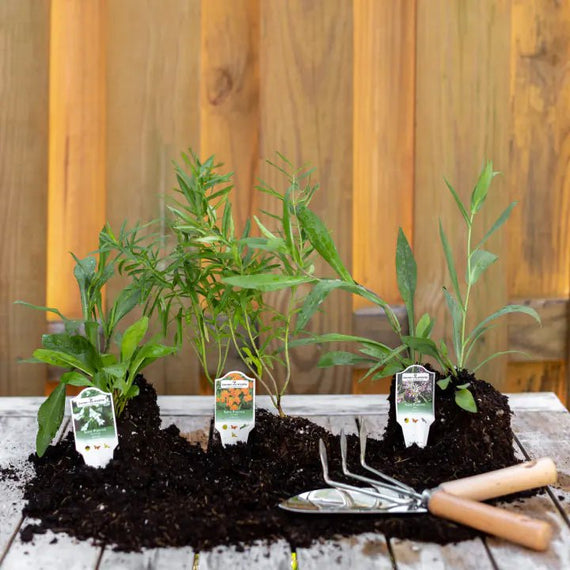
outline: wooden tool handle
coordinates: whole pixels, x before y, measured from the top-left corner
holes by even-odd
[[[510,467],[470,477],[444,483],[440,485],[441,489],[450,494],[473,500],[485,500],[525,490],[555,483],[557,479],[557,473],[555,464],[549,457],[523,463]]]
[[[535,550],[542,551],[547,550],[552,534],[552,527],[546,522],[474,501],[451,495],[441,490],[437,490],[431,494],[428,504],[429,511],[437,516],[457,522]]]

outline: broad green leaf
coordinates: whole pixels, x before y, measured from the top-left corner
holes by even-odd
[[[452,337],[457,360],[463,356],[463,348],[461,344],[461,333],[464,314],[462,309],[455,298],[448,292],[446,288],[443,288],[444,296],[452,318]]]
[[[393,353],[393,350],[388,347],[384,345],[380,346],[370,345],[366,345],[358,350],[359,352],[368,356],[370,356],[376,359],[385,360]]]
[[[447,389],[448,386],[452,377],[448,376],[438,381],[437,382],[438,386],[443,390]]]
[[[475,284],[486,269],[498,259],[498,256],[485,250],[477,249],[471,253],[469,273],[466,276],[466,280],[469,285]]]
[[[99,342],[99,323],[96,321],[85,321],[84,324],[85,335],[91,344],[94,348],[98,346]]]
[[[334,243],[329,232],[319,217],[305,205],[301,204],[296,208],[296,213],[302,229],[306,234],[311,244],[321,256],[342,279],[348,282],[353,282],[352,277],[342,262]]]
[[[402,371],[404,368],[400,362],[394,361],[395,362],[390,362],[388,363],[382,368],[381,373],[384,376],[392,376],[397,373]]]
[[[490,229],[486,233],[478,244],[476,249],[480,248],[491,236],[494,232],[498,230],[506,221],[509,217],[512,210],[518,202],[514,201],[505,209]]]
[[[469,216],[459,196],[450,183],[444,178],[445,183],[452,195],[457,205],[459,210],[468,227],[472,224],[471,223]]]
[[[143,316],[126,330],[123,335],[121,343],[121,362],[128,362],[137,348],[144,338],[148,329],[149,322],[148,317]]]
[[[96,368],[91,366],[82,360],[70,354],[56,350],[53,350],[40,348],[35,350],[33,354],[34,358],[42,362],[55,366],[66,368],[75,368],[90,376],[94,374]]]
[[[159,344],[152,343],[148,343],[139,349],[135,356],[133,361],[130,366],[128,375],[131,382],[139,372],[160,358],[173,354],[177,351],[177,347],[171,347]]]
[[[407,346],[413,350],[417,350],[420,354],[433,357],[440,361],[441,359],[437,346],[431,339],[424,338],[411,336],[402,336],[401,341]]]
[[[63,420],[65,404],[66,388],[65,383],[59,383],[57,386],[39,408],[37,417],[39,427],[36,439],[36,451],[39,457],[43,456],[47,448],[55,436]]]
[[[491,161],[488,161],[480,174],[479,178],[472,193],[471,200],[471,213],[474,214],[478,212],[482,206],[487,196],[492,179],[499,173],[493,171],[493,165]]]
[[[429,338],[434,325],[434,321],[433,321],[428,313],[424,313],[418,322],[416,326],[416,336],[424,338]]]
[[[93,384],[89,378],[80,373],[75,371],[63,373],[60,379],[60,383],[67,384],[80,387],[85,386],[93,386]]]
[[[411,248],[402,228],[399,228],[397,241],[396,254],[396,271],[398,288],[408,312],[409,330],[411,336],[414,336],[415,332],[414,298],[417,284],[417,266]]]
[[[328,353],[327,353],[321,357],[318,363],[318,367],[329,367],[334,366],[368,364],[372,362],[371,359],[364,358],[352,353],[344,351],[333,351]]]
[[[293,276],[274,274],[261,274],[257,275],[238,275],[221,278],[223,282],[230,285],[246,289],[254,289],[263,292],[275,291],[297,286],[315,281],[315,279],[307,276]]]
[[[458,406],[467,411],[473,413],[477,413],[477,406],[470,390],[466,389],[460,389],[455,391],[455,401]]]
[[[88,257],[82,260],[78,258],[72,253],[71,255],[73,256],[76,262],[74,269],[74,275],[79,286],[81,303],[83,313],[83,317],[85,320],[89,317],[87,313],[89,306],[89,287],[93,278],[95,277],[96,269],[96,261],[94,257]]]
[[[446,259],[448,270],[454,291],[457,298],[460,304],[463,304],[462,298],[459,286],[457,274],[453,257],[453,254],[444,231],[443,226],[440,219],[439,223],[439,227],[440,237]]]
[[[78,335],[70,335],[66,333],[59,333],[57,334],[47,334],[42,336],[42,345],[45,349],[59,352],[74,360],[78,360],[82,366],[75,364],[72,365],[88,373],[91,373],[98,368],[101,364],[99,353],[86,337]]]
[[[463,389],[467,389],[471,384],[472,383],[468,382],[461,385],[456,386],[456,389],[460,390]]]
[[[488,323],[495,319],[507,314],[514,313],[521,313],[526,314],[532,317],[541,325],[541,320],[537,312],[532,308],[524,305],[510,304],[498,310],[487,317],[476,326],[470,334],[468,338],[470,340],[477,338],[481,330],[485,328]]]
[[[138,288],[133,286],[131,287],[127,287],[120,292],[115,301],[111,310],[111,313],[109,326],[110,334],[114,330],[116,326],[126,315],[130,313],[141,300],[141,290]]]
[[[128,369],[128,363],[124,362],[113,364],[104,367],[100,370],[104,373],[115,378],[125,377],[127,373]]]

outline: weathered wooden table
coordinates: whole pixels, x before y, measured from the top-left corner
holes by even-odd
[[[559,484],[544,495],[525,500],[523,504],[509,504],[504,507],[549,521],[555,531],[550,549],[544,553],[536,553],[495,538],[487,538],[443,546],[407,540],[387,539],[381,535],[371,533],[317,544],[307,549],[297,549],[296,558],[299,570],[339,568],[368,569],[379,568],[418,569],[514,569],[541,568],[550,570],[570,568],[570,415],[553,393],[510,395],[517,450],[523,458],[550,456],[555,460],[559,473]],[[25,522],[22,518],[22,492],[19,485],[9,480],[0,481],[0,566],[3,570],[32,568],[36,570],[56,568],[70,569],[224,569],[290,569],[292,564],[292,551],[284,541],[272,545],[258,544],[238,553],[234,548],[218,548],[210,552],[196,553],[190,548],[159,548],[128,554],[113,551],[112,546],[100,547],[73,539],[66,535],[49,533],[35,537],[33,543],[22,543],[18,531]],[[287,396],[285,407],[288,414],[305,416],[336,433],[343,427],[347,432],[356,431],[355,417],[366,416],[367,424],[377,437],[382,433],[386,419],[387,405],[385,395],[367,396]],[[41,402],[40,398],[0,398],[0,468],[11,464],[29,472],[25,459],[34,448],[37,408]],[[159,399],[164,424],[176,423],[182,431],[207,433],[213,406],[212,398],[196,396],[166,396]],[[257,405],[269,408],[268,399],[259,396]]]

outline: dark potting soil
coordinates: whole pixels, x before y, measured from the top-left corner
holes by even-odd
[[[340,479],[339,438],[304,418],[292,417],[281,418],[261,409],[257,411],[256,426],[247,445],[240,444],[223,449],[216,436],[211,438],[207,454],[199,445],[188,444],[174,425],[161,430],[155,390],[140,378],[141,395],[130,402],[118,422],[119,444],[112,461],[103,469],[89,468],[75,451],[72,434],[48,449],[43,458],[30,455],[36,474],[26,485],[24,514],[40,520],[38,524],[25,526],[21,534],[24,541],[49,529],[66,532],[81,539],[93,538],[98,543],[108,543],[127,551],[148,547],[189,545],[198,551],[220,545],[248,543],[256,539],[276,540],[283,537],[294,547],[309,546],[314,539],[378,530],[390,537],[409,538],[442,543],[464,540],[477,536],[476,531],[426,514],[393,516],[299,515],[283,511],[276,506],[281,500],[310,489],[324,487],[318,453],[319,437],[325,441],[329,455],[329,467],[333,477]],[[459,381],[470,381],[480,413],[474,414],[463,411],[454,404],[453,385],[438,393],[435,422],[426,448],[405,447],[392,405],[384,438],[368,442],[367,459],[370,464],[420,490],[433,487],[444,481],[516,464],[507,398],[487,383],[468,376]],[[357,436],[349,436],[350,464],[357,465],[358,444]],[[393,387],[389,397],[393,404]]]

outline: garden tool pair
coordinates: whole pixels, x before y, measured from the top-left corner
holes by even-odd
[[[343,474],[348,478],[368,485],[361,487],[333,480],[329,474],[327,453],[323,439],[318,442],[324,480],[330,487],[306,492],[280,503],[280,507],[293,512],[319,514],[372,514],[381,515],[420,514],[428,512],[440,517],[457,522],[535,550],[547,550],[552,534],[549,523],[478,502],[554,483],[557,479],[556,467],[549,457],[474,476],[443,483],[434,489],[427,489],[420,493],[414,489],[370,466],[366,462],[367,429],[362,421],[360,427],[360,466],[374,477],[359,475],[348,469],[346,435],[341,430],[340,443]]]

